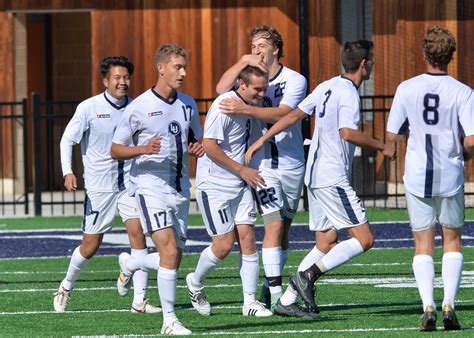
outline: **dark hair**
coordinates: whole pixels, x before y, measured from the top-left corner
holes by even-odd
[[[373,48],[373,42],[368,40],[358,40],[346,42],[342,51],[341,56],[341,60],[344,70],[349,73],[357,70],[360,64],[363,59],[369,60],[371,59],[370,52]]]
[[[251,81],[251,75],[254,75],[258,77],[264,77],[268,78],[268,73],[262,71],[260,68],[252,66],[247,66],[240,72],[239,76],[239,80],[240,79],[248,86]]]
[[[258,38],[263,38],[270,41],[274,48],[278,49],[278,53],[277,58],[278,60],[284,56],[283,51],[283,41],[281,35],[273,26],[267,25],[260,25],[255,27],[252,31],[250,36],[251,40]]]
[[[454,37],[448,29],[441,27],[437,26],[433,26],[428,28],[423,38],[422,45],[421,47],[426,59],[432,66],[436,67],[440,67],[447,66],[452,59],[453,54],[456,50],[456,41]]]
[[[126,57],[122,56],[114,56],[110,57],[107,57],[102,60],[100,65],[102,77],[105,78],[108,76],[109,70],[111,66],[121,66],[127,68],[128,71],[130,76],[133,74],[134,70],[134,66],[132,62]]]
[[[155,51],[154,59],[155,65],[159,63],[166,63],[170,60],[171,56],[176,55],[186,57],[187,53],[186,49],[178,45],[174,44],[165,44],[161,46]]]

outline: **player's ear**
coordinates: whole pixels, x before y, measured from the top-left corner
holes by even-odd
[[[109,82],[108,77],[104,77],[103,79],[103,83],[106,88],[108,88],[108,86]]]

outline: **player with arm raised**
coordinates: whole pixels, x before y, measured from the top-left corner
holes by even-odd
[[[274,136],[252,163],[252,167],[258,168],[266,183],[266,187],[258,187],[255,192],[255,197],[258,209],[263,218],[265,229],[262,252],[262,259],[266,276],[262,290],[261,300],[269,307],[282,295],[282,281],[281,277],[284,266],[288,258],[288,235],[291,223],[295,215],[300,199],[304,173],[304,151],[301,124],[295,124],[281,133]],[[273,26],[263,25],[254,28],[251,34],[252,55],[245,55],[223,75],[217,86],[217,91],[229,90],[234,83],[239,71],[248,64],[267,70],[270,81],[261,105],[254,106],[233,98],[229,98],[221,101],[220,108],[228,114],[236,114],[253,117],[259,120],[257,126],[263,134],[275,123],[297,106],[306,95],[306,80],[302,75],[282,65],[280,61],[283,56],[283,41],[279,32]]]
[[[396,141],[408,130],[408,138],[405,162],[404,180],[410,224],[415,242],[415,254],[413,260],[413,269],[423,306],[424,313],[421,319],[421,331],[436,331],[436,306],[434,298],[434,279],[435,273],[433,257],[435,246],[435,226],[438,222],[441,226],[443,252],[442,265],[442,274],[444,293],[442,305],[442,317],[445,330],[457,330],[461,328],[454,311],[454,302],[460,283],[463,261],[461,250],[461,238],[464,221],[464,166],[462,136],[467,151],[472,154],[474,147],[474,97],[472,89],[448,75],[447,70],[456,48],[455,38],[447,29],[435,26],[429,28],[423,38],[422,49],[427,72],[402,82],[398,87],[392,105],[387,125],[387,147],[394,156]]]
[[[157,84],[136,98],[127,109],[126,114],[120,122],[114,135],[111,151],[112,158],[123,159],[135,158],[133,171],[136,176],[136,188],[135,195],[139,208],[140,218],[144,232],[150,235],[160,255],[160,261],[157,276],[158,289],[163,311],[163,325],[160,333],[167,335],[188,335],[192,332],[182,325],[176,315],[174,306],[176,298],[177,274],[186,240],[191,185],[188,175],[188,154],[203,156],[203,148],[197,141],[202,135],[196,102],[189,96],[179,91],[186,76],[186,50],[178,45],[168,44],[158,48],[155,54],[155,63],[158,73]],[[135,146],[128,146],[134,141]]]

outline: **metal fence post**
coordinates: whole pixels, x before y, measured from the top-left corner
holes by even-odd
[[[34,150],[33,148],[34,156],[34,196],[35,212],[35,216],[41,216],[42,212],[42,200],[41,195],[42,191],[41,184],[41,134],[40,115],[41,111],[40,102],[40,95],[35,92],[32,95],[32,103],[34,122],[33,130],[34,138]]]
[[[27,100],[25,97],[22,101],[22,111],[23,133],[23,155],[24,167],[23,171],[24,177],[24,184],[25,202],[24,208],[26,216],[29,214],[29,177],[30,171],[29,173],[28,142],[28,127],[27,104]]]

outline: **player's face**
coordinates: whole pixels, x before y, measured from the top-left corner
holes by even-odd
[[[278,54],[278,49],[275,49],[272,43],[268,40],[257,35],[252,41],[251,44],[251,50],[252,54],[257,55],[263,56],[263,58],[264,62],[268,65],[273,63]]]
[[[158,70],[161,80],[165,82],[167,86],[173,89],[177,89],[181,88],[184,82],[186,75],[186,69],[187,65],[186,60],[183,56],[179,55],[173,55],[170,59],[166,64],[158,64]]]
[[[268,85],[268,81],[266,77],[253,75],[252,74],[250,83],[247,85],[243,82],[241,83],[242,91],[241,93],[243,98],[248,102],[254,104],[258,104],[263,98]]]
[[[130,84],[130,79],[131,77],[126,67],[120,66],[111,66],[108,73],[107,77],[103,79],[103,82],[107,92],[116,99],[120,99],[127,95]]]

